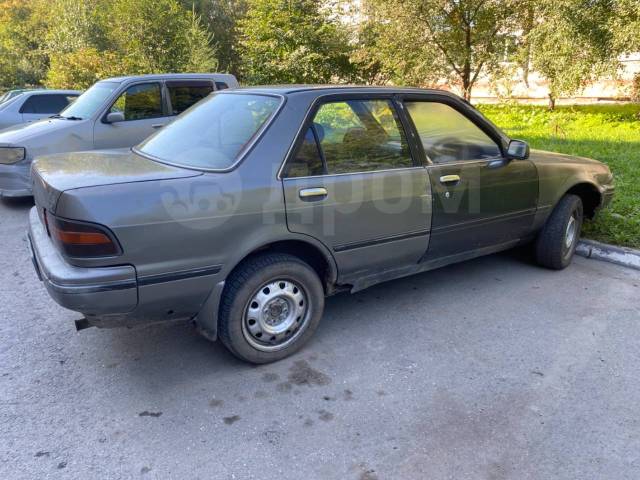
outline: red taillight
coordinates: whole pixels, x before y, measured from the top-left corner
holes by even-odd
[[[46,211],[44,213],[45,224],[53,241],[64,254],[71,257],[99,257],[120,255],[121,251],[120,248],[114,236],[104,227],[98,225],[58,218]]]

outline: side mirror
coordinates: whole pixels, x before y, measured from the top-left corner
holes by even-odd
[[[125,120],[124,113],[122,112],[112,112],[108,113],[105,119],[105,123],[111,124],[114,123],[121,122]]]
[[[524,160],[529,158],[530,150],[529,146],[526,141],[516,140],[511,140],[508,145],[507,156],[510,159]]]

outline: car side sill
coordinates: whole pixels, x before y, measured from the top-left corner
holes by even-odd
[[[512,248],[519,244],[520,240],[518,239],[507,242],[462,253],[439,258],[399,268],[384,271],[371,275],[359,278],[352,282],[351,294],[379,283],[424,272],[452,264],[495,253]]]

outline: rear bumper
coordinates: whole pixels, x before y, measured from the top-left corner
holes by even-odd
[[[216,339],[218,305],[224,284],[219,267],[178,272],[168,274],[139,276],[134,266],[128,265],[89,268],[70,265],[52,244],[34,206],[30,211],[29,220],[28,243],[34,269],[50,295],[57,303],[68,309],[82,313],[86,318],[88,325],[106,328],[125,326],[135,326],[157,322],[196,319],[201,330],[209,339]]]
[[[6,165],[0,163],[0,196],[5,197],[26,197],[32,195],[30,179],[30,161],[23,161],[16,164]]]
[[[35,270],[51,297],[63,307],[89,315],[124,314],[134,310],[138,302],[138,293],[135,268],[129,265],[113,267],[88,268],[76,267],[69,264],[54,247],[43,226],[34,207],[30,210],[28,240],[30,253]]]

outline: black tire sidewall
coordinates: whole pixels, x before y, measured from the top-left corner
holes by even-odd
[[[315,271],[304,262],[292,259],[271,264],[252,273],[239,289],[233,292],[227,315],[223,315],[220,320],[226,323],[225,327],[228,334],[221,338],[225,344],[236,356],[253,363],[267,363],[279,360],[292,354],[303,346],[315,332],[322,317],[324,306],[324,291],[321,283]],[[256,349],[246,339],[243,332],[242,324],[247,303],[257,290],[267,283],[277,279],[292,280],[303,288],[306,294],[308,306],[308,316],[304,327],[305,329],[293,343],[283,349],[269,352]]]
[[[570,214],[565,218],[563,231],[565,234],[571,217],[575,214],[577,224],[576,225],[576,230],[574,240],[571,246],[568,249],[565,245],[563,235],[562,242],[562,262],[565,267],[569,265],[573,257],[579,241],[583,222],[583,209],[582,202],[578,199],[573,202],[573,207],[570,211]]]
[[[579,239],[583,221],[583,211],[582,200],[578,196],[571,194],[566,194],[557,204],[538,236],[535,249],[536,259],[539,264],[548,268],[559,270],[565,268],[570,264],[576,249]],[[565,246],[566,231],[570,217],[575,214],[577,223],[576,228],[576,235],[573,243],[569,249]]]

